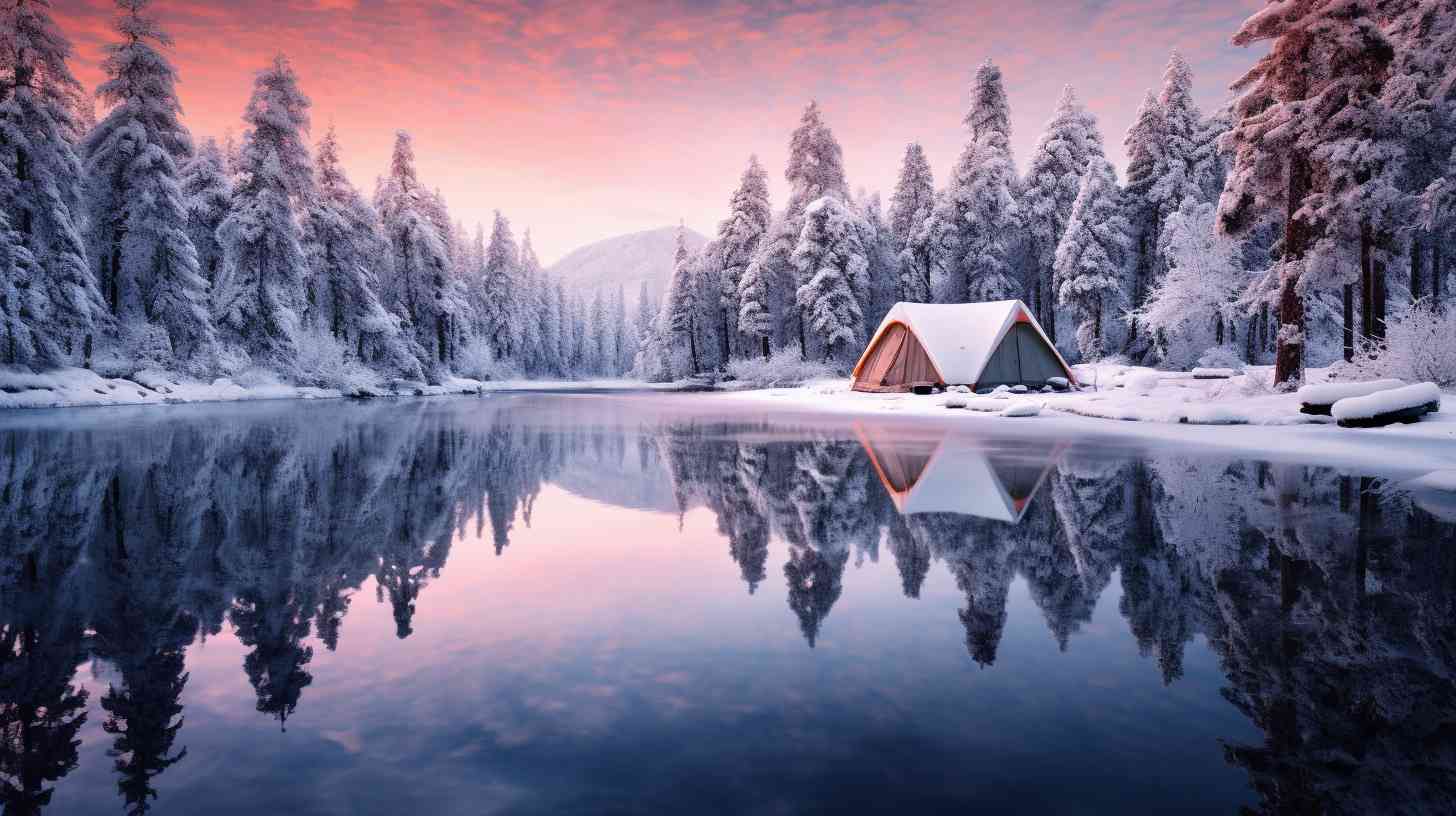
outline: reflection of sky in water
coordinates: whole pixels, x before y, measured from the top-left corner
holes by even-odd
[[[781,456],[801,471],[846,462],[853,479],[875,477],[847,428],[814,443],[799,432],[694,431],[675,445],[656,420],[603,422],[631,465],[616,478],[697,480],[692,508],[680,517],[672,512],[633,510],[574,494],[548,482],[530,504],[529,527],[520,512],[498,557],[488,520],[479,531],[472,516],[452,542],[439,577],[428,580],[417,597],[411,635],[398,639],[388,598],[377,602],[373,577],[351,594],[335,652],[312,637],[311,680],[283,733],[278,721],[256,710],[257,696],[242,668],[248,649],[230,625],[188,648],[184,724],[176,740],[188,755],[156,778],[155,813],[931,812],[954,805],[1023,812],[1230,812],[1254,801],[1249,772],[1225,759],[1224,744],[1263,745],[1266,734],[1219,692],[1231,683],[1205,634],[1191,635],[1182,655],[1182,674],[1166,686],[1156,651],[1144,655],[1129,628],[1124,567],[1153,547],[1131,529],[1108,536],[1097,508],[1119,500],[1087,487],[1116,473],[1101,463],[1064,459],[1032,500],[1040,515],[1015,529],[1034,533],[1055,508],[1072,521],[1046,551],[1102,561],[1108,573],[1088,620],[1061,629],[1070,633],[1063,651],[1052,633],[1055,605],[1070,591],[1043,578],[1038,596],[1026,576],[1039,568],[1030,560],[1010,572],[1004,628],[991,666],[981,667],[967,653],[967,589],[994,567],[953,549],[937,553],[917,599],[907,598],[888,535],[858,534],[854,544],[815,544],[846,563],[841,587],[810,648],[792,607],[783,567],[797,549],[776,532],[769,542],[764,577],[752,595],[703,491],[719,471],[688,476],[687,463],[705,463],[736,446],[829,444],[839,457]],[[109,683],[121,682],[109,664],[94,660],[75,680],[92,691],[78,768],[58,784],[53,813],[121,812],[99,701]],[[1201,563],[1240,563],[1269,594],[1237,602],[1277,607],[1280,583],[1252,542],[1215,529],[1217,512],[1163,483],[1145,499],[1210,529],[1204,539],[1224,549]],[[806,529],[835,529],[837,500],[888,506],[885,494],[835,493],[822,485]],[[1300,553],[1315,564],[1307,597],[1336,592],[1350,559],[1343,549],[1321,562],[1315,553]],[[673,493],[664,485],[613,485],[611,476],[560,473],[562,481],[641,498]],[[963,534],[966,551],[992,552],[1012,527],[986,522]],[[1244,501],[1264,477],[1251,470],[1208,501]],[[1299,474],[1301,496],[1333,502],[1322,473]],[[805,481],[792,479],[767,500],[814,504]],[[1167,475],[1192,468],[1222,484],[1231,463],[1167,465]],[[468,438],[486,432],[476,420],[440,413]],[[1220,636],[1254,639],[1234,650],[1262,654],[1262,635],[1229,630]],[[641,438],[663,461],[642,470],[637,463]],[[565,457],[600,462],[592,439]],[[1238,604],[1207,590],[1199,604]],[[310,441],[304,459],[326,449]],[[285,424],[286,410],[266,415]]]

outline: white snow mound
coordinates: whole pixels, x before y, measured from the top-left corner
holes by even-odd
[[[1330,383],[1304,386],[1298,390],[1297,395],[1303,404],[1320,406],[1331,405],[1340,400],[1367,396],[1371,394],[1403,387],[1405,382],[1398,379],[1384,379],[1375,381]]]
[[[1370,419],[1379,415],[1421,406],[1434,402],[1439,403],[1441,394],[1436,385],[1432,383],[1423,383],[1381,391],[1364,396],[1345,398],[1334,403],[1331,409],[1331,415],[1338,420]]]

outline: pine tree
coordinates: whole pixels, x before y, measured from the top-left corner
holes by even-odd
[[[365,363],[409,379],[420,378],[422,350],[402,336],[399,318],[385,309],[379,295],[379,269],[390,253],[375,212],[343,173],[336,130],[331,126],[318,146],[316,157],[316,195],[309,201],[303,215],[303,249],[309,266],[305,320],[312,328],[326,332]]]
[[[964,121],[971,134],[944,190],[937,198],[934,209],[912,237],[901,257],[909,278],[938,302],[972,302],[1008,299],[1017,292],[1010,262],[1017,215],[1015,172],[1009,148],[1009,111],[999,68],[989,61],[980,66],[973,82],[970,107]]]
[[[668,298],[668,327],[674,334],[686,334],[690,352],[691,373],[696,374],[701,370],[697,342],[697,289],[694,272],[694,260],[685,245],[684,230],[680,227],[678,231],[673,274],[670,284]]]
[[[1144,305],[1134,315],[1157,342],[1157,351],[1164,364],[1181,368],[1197,364],[1198,357],[1212,347],[1229,339],[1223,330],[1236,314],[1236,301],[1248,282],[1234,258],[1235,242],[1217,232],[1215,205],[1188,198],[1180,210],[1169,215],[1164,224],[1159,253],[1168,272],[1152,286]]]
[[[1102,139],[1093,116],[1078,102],[1072,87],[1064,88],[1055,110],[1034,150],[1022,188],[1020,210],[1030,247],[1030,260],[1033,266],[1027,279],[1033,308],[1052,341],[1056,341],[1056,318],[1051,289],[1056,250],[1068,221],[1090,158],[1103,156]]]
[[[391,278],[383,285],[384,303],[388,309],[403,320],[403,330],[423,352],[427,375],[437,382],[447,374],[453,350],[451,341],[462,328],[455,323],[470,316],[460,284],[451,274],[451,264],[446,245],[431,214],[433,196],[421,185],[417,177],[412,139],[407,132],[399,131],[396,137],[389,175],[382,182],[376,194],[376,207],[382,221],[384,234],[391,247]]]
[[[1054,282],[1059,304],[1072,310],[1078,321],[1077,342],[1083,360],[1098,360],[1106,350],[1104,316],[1123,299],[1121,280],[1130,243],[1131,228],[1121,211],[1121,204],[1113,167],[1104,157],[1092,157],[1056,255]]]
[[[73,143],[77,128],[72,112],[81,88],[67,66],[71,45],[56,28],[46,0],[15,0],[0,7],[0,211],[7,215],[11,233],[23,246],[36,273],[10,278],[5,288],[25,288],[24,305],[4,306],[14,332],[4,350],[7,362],[43,366],[81,363],[89,366],[97,333],[111,322],[101,294],[89,270],[80,230],[82,170]],[[12,248],[11,258],[19,259],[23,254]],[[27,265],[12,259],[12,268]]]
[[[482,335],[499,358],[508,359],[516,355],[520,331],[518,321],[521,317],[518,306],[521,296],[518,290],[520,281],[519,254],[508,219],[496,210],[483,268],[478,301],[481,305],[480,323]]]
[[[931,298],[931,285],[927,274],[931,267],[929,258],[904,254],[910,247],[912,239],[930,218],[936,204],[936,197],[931,169],[920,144],[912,143],[906,147],[899,178],[891,202],[889,213],[889,226],[893,237],[899,271],[899,299],[913,302],[928,302]]]
[[[609,307],[610,328],[613,344],[609,374],[613,376],[622,376],[630,362],[626,359],[630,346],[630,334],[626,317],[625,296],[624,289],[620,284],[613,294]]]
[[[1162,109],[1153,90],[1148,90],[1124,139],[1124,147],[1128,160],[1125,196],[1129,221],[1133,231],[1134,253],[1131,293],[1131,303],[1134,310],[1141,308],[1154,277],[1155,260],[1160,230],[1160,209],[1152,191],[1162,174],[1163,154],[1163,120]],[[1134,319],[1129,328],[1129,342],[1137,341],[1140,326]]]
[[[544,331],[548,319],[547,284],[541,264],[532,244],[531,233],[529,229],[524,234],[520,249],[519,276],[521,291],[521,304],[523,312],[522,335],[526,370],[539,371],[548,366],[545,359],[548,342]]]
[[[309,101],[298,88],[297,77],[287,59],[280,55],[256,77],[253,93],[243,116],[249,126],[240,149],[233,209],[217,230],[227,258],[224,274],[213,290],[213,312],[222,340],[246,352],[255,364],[268,365],[287,371],[295,357],[307,264],[303,256],[298,213],[313,193],[312,164],[304,139],[309,128]]]
[[[218,227],[227,216],[232,205],[232,186],[222,153],[215,140],[208,139],[183,169],[180,182],[186,208],[188,233],[197,253],[199,271],[210,286],[217,280],[225,257],[217,234]]]
[[[742,305],[741,289],[746,271],[772,219],[767,175],[755,155],[750,157],[748,167],[743,173],[740,184],[731,197],[729,217],[719,224],[718,237],[722,261],[720,305],[722,335],[725,345],[722,356],[726,360],[738,352],[736,339],[740,334],[738,326]]]
[[[1329,225],[1329,211],[1318,209],[1316,197],[1331,191],[1318,188],[1330,178],[1328,162],[1319,155],[1366,119],[1356,103],[1375,97],[1394,52],[1364,1],[1333,3],[1326,0],[1280,0],[1248,18],[1235,36],[1234,43],[1245,46],[1269,40],[1271,50],[1234,86],[1241,94],[1234,106],[1234,125],[1224,141],[1233,153],[1233,167],[1220,203],[1220,228],[1232,235],[1244,234],[1273,210],[1283,209],[1285,225],[1280,258],[1270,275],[1278,292],[1279,327],[1274,381],[1281,388],[1294,388],[1302,380],[1307,337],[1304,276],[1316,245]]]
[[[792,257],[799,278],[806,282],[797,290],[797,301],[809,331],[822,348],[825,360],[841,359],[863,341],[864,327],[863,316],[853,282],[864,275],[867,261],[853,213],[838,198],[826,197],[815,202],[808,208],[804,227]]]
[[[192,158],[192,137],[181,123],[174,68],[160,50],[173,42],[145,12],[150,0],[116,0],[122,12],[115,24],[122,41],[107,46],[103,68],[107,75],[97,95],[112,108],[83,143],[93,232],[91,247],[99,281],[113,311],[125,326],[137,322],[164,328],[175,357],[197,371],[212,353],[215,340],[208,305],[208,282],[201,274],[196,251],[188,234],[187,208],[179,181],[178,167]]]

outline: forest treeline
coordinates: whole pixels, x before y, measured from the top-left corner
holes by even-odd
[[[257,74],[242,120],[242,138],[196,144],[181,118],[176,71],[165,54],[171,41],[150,12],[150,0],[117,0],[116,39],[105,48],[105,80],[91,97],[70,72],[71,46],[54,22],[47,0],[14,0],[0,10],[0,362],[39,368],[81,365],[118,377],[151,367],[198,376],[230,376],[260,368],[303,384],[352,387],[386,378],[442,382],[455,375],[486,377],[503,371],[532,376],[620,375],[632,362],[623,292],[580,293],[544,274],[527,234],[519,244],[508,219],[497,212],[488,233],[453,221],[442,195],[419,179],[411,136],[398,133],[390,164],[369,198],[342,171],[340,138],[332,127],[310,145],[311,104],[287,58],[279,56]]]
[[[920,144],[907,146],[899,179],[886,207],[876,194],[851,194],[841,150],[819,105],[809,104],[790,140],[787,202],[776,212],[769,203],[765,170],[752,158],[714,240],[697,253],[680,252],[668,301],[644,334],[639,370],[664,380],[775,352],[843,367],[854,360],[893,302],[1026,301],[1068,360],[1095,361],[1116,355],[1127,361],[1176,368],[1275,362],[1278,384],[1300,381],[1304,364],[1345,364],[1456,383],[1456,356],[1411,360],[1433,338],[1456,338],[1456,321],[1442,311],[1456,207],[1456,8],[1450,1],[1276,0],[1245,21],[1233,42],[1270,49],[1234,85],[1231,101],[1209,113],[1194,104],[1191,67],[1174,51],[1158,88],[1148,91],[1123,139],[1128,165],[1121,181],[1108,160],[1102,127],[1069,86],[1064,90],[1022,171],[1010,154],[1010,104],[1000,68],[988,60],[975,71],[965,116],[966,146],[939,187]]]
[[[1010,151],[1010,107],[1001,70],[989,60],[974,71],[965,118],[966,146],[939,186],[922,148],[911,143],[890,200],[851,191],[843,155],[823,109],[811,102],[789,140],[788,200],[774,209],[766,170],[752,157],[713,240],[696,253],[679,246],[669,290],[659,304],[643,289],[632,307],[621,289],[583,293],[544,273],[526,235],[520,243],[504,215],[470,234],[417,172],[412,139],[403,131],[371,197],[357,189],[341,170],[341,138],[331,129],[310,144],[311,105],[287,59],[280,56],[257,74],[238,140],[195,142],[182,120],[166,36],[145,0],[116,0],[119,10],[94,99],[71,74],[71,48],[44,0],[15,0],[0,7],[0,362],[37,368],[81,365],[115,377],[154,367],[206,378],[264,369],[301,384],[353,387],[388,378],[444,383],[452,377],[622,375],[675,379],[777,355],[843,371],[893,302],[1023,299],[1069,359],[1120,359],[1169,367],[1275,362],[1280,385],[1301,380],[1303,365],[1341,361],[1398,375],[1456,381],[1456,352],[1427,373],[1410,360],[1456,332],[1456,319],[1442,308],[1456,215],[1456,10],[1450,0],[1277,0],[1247,19],[1233,41],[1268,49],[1234,85],[1232,101],[1209,113],[1194,104],[1191,67],[1176,51],[1122,139],[1129,164],[1121,180],[1108,159],[1102,125],[1067,87],[1022,169]]]

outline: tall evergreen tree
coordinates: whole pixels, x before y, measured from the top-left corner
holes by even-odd
[[[860,301],[856,295],[854,281],[863,277],[868,263],[854,214],[839,199],[827,196],[811,204],[806,213],[805,225],[792,257],[799,278],[805,281],[797,291],[798,304],[805,316],[806,338],[811,335],[827,360],[843,358],[863,341],[864,324]]]
[[[1366,2],[1334,3],[1327,0],[1281,0],[1250,16],[1235,36],[1234,43],[1245,46],[1268,41],[1271,49],[1234,87],[1241,94],[1234,106],[1234,126],[1224,141],[1233,153],[1233,167],[1220,203],[1220,228],[1232,235],[1245,234],[1272,211],[1283,211],[1284,227],[1279,259],[1271,273],[1270,288],[1277,289],[1279,327],[1274,382],[1281,388],[1295,388],[1303,379],[1307,338],[1305,273],[1316,245],[1328,227],[1331,213],[1315,206],[1318,195],[1328,193],[1328,160],[1321,155],[1329,146],[1349,136],[1348,128],[1364,120],[1358,104],[1377,95],[1394,52]]]
[[[47,0],[14,0],[0,7],[0,208],[33,264],[34,273],[9,278],[3,288],[25,290],[20,304],[5,307],[10,335],[0,349],[5,362],[39,366],[81,363],[89,366],[97,332],[111,323],[101,294],[89,270],[81,232],[81,166],[74,149],[77,126],[73,116],[74,100],[82,93],[67,64],[72,47],[55,26]]]
[[[1104,157],[1092,157],[1056,255],[1054,280],[1059,304],[1071,310],[1077,318],[1077,346],[1084,360],[1096,360],[1106,351],[1104,315],[1123,300],[1121,280],[1126,264],[1126,253],[1131,244],[1131,227],[1124,216],[1113,168]]]
[[[680,227],[678,231],[673,270],[668,297],[668,328],[675,334],[685,334],[690,353],[691,373],[696,374],[701,370],[697,342],[697,288],[694,271],[694,259],[685,246],[684,230]]]
[[[232,204],[232,185],[222,153],[215,140],[209,138],[182,170],[180,182],[186,208],[188,233],[197,254],[199,271],[210,286],[216,281],[224,260],[224,253],[217,234],[218,228],[229,212]]]
[[[480,283],[481,289],[478,301],[481,305],[480,319],[482,336],[490,343],[495,354],[501,358],[511,358],[516,354],[520,329],[518,322],[522,316],[518,307],[521,296],[519,289],[520,280],[519,253],[508,219],[496,210],[489,242],[486,247],[485,260]]]
[[[208,283],[201,273],[196,251],[188,234],[187,206],[180,184],[178,167],[192,159],[192,137],[181,123],[175,71],[160,48],[171,45],[171,39],[146,12],[151,0],[116,0],[121,12],[115,24],[122,41],[108,45],[102,69],[108,74],[97,95],[112,108],[83,143],[92,229],[91,251],[97,266],[97,277],[113,311],[122,323],[124,337],[136,322],[163,328],[175,359],[199,371],[213,351],[215,339],[208,304]]]
[[[256,77],[253,93],[243,116],[250,128],[245,132],[240,152],[233,208],[218,230],[227,257],[226,272],[213,291],[213,312],[223,339],[247,352],[254,363],[287,369],[295,358],[306,266],[302,251],[298,212],[313,193],[312,165],[305,140],[309,125],[309,101],[299,88],[297,77],[287,59],[280,55]]]
[[[1134,310],[1141,308],[1153,279],[1160,228],[1160,208],[1154,196],[1154,188],[1162,174],[1163,154],[1163,115],[1157,97],[1152,90],[1148,90],[1134,117],[1134,121],[1123,142],[1128,161],[1125,195],[1127,213],[1134,240],[1134,255],[1130,298]],[[1130,323],[1129,342],[1138,340],[1139,325],[1134,320]]]
[[[391,251],[391,278],[383,288],[386,307],[404,320],[404,332],[424,351],[427,374],[436,381],[446,376],[453,350],[451,342],[459,329],[454,323],[469,314],[459,284],[453,276],[446,243],[431,215],[434,197],[419,183],[412,140],[408,133],[399,131],[396,138],[389,174],[382,182],[376,194],[376,204]]]
[[[1056,341],[1056,320],[1052,284],[1056,250],[1068,221],[1090,158],[1103,156],[1102,139],[1094,116],[1079,103],[1072,88],[1068,85],[1064,90],[1033,152],[1022,188],[1020,210],[1029,246],[1029,259],[1032,264],[1026,280],[1033,307],[1051,339]]]
[[[719,224],[718,235],[722,262],[720,303],[721,331],[725,345],[723,356],[725,360],[738,352],[740,331],[738,327],[742,304],[741,289],[746,271],[772,219],[767,175],[755,155],[750,157],[748,166],[730,200],[730,216]]]
[[[936,203],[932,172],[921,145],[912,142],[906,148],[899,177],[891,201],[889,212],[889,224],[897,256],[906,251],[914,235],[930,217]],[[928,259],[907,256],[897,262],[900,268],[900,299],[915,302],[928,302],[931,298],[930,281],[922,275],[931,269]]]
[[[316,161],[316,194],[308,203],[303,215],[303,248],[309,267],[306,320],[316,330],[325,331],[365,363],[406,378],[416,379],[422,375],[419,359],[423,351],[402,335],[399,318],[385,310],[379,294],[379,268],[391,255],[375,212],[343,173],[336,130],[331,126],[318,146]]]

